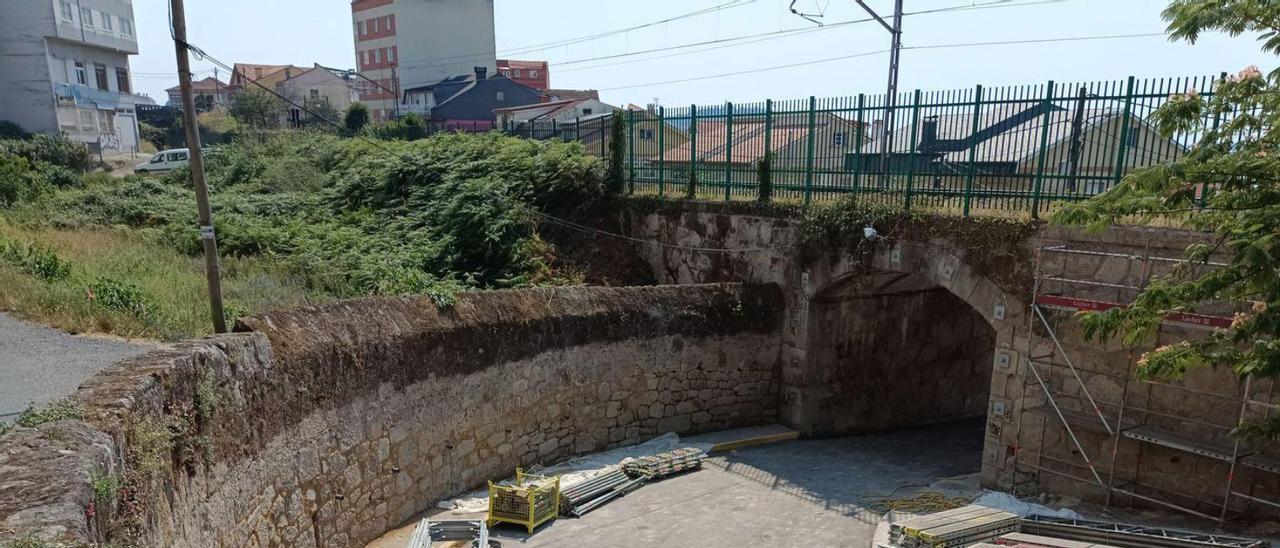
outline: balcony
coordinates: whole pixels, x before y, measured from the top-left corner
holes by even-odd
[[[56,38],[67,41],[127,54],[134,55],[139,53],[136,36],[123,36],[117,31],[113,33],[97,28],[83,28],[76,24],[59,19],[56,25]]]
[[[101,90],[78,84],[55,83],[53,91],[59,105],[68,105],[73,104],[77,106],[94,107],[104,109],[115,109],[119,108],[134,109],[135,101],[133,95],[107,90]]]

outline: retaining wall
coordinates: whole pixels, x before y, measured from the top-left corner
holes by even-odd
[[[124,536],[123,526],[134,522],[139,544],[170,546],[360,546],[435,502],[526,466],[635,442],[670,431],[692,433],[774,421],[778,400],[777,362],[781,295],[775,286],[721,285],[641,288],[572,288],[466,294],[452,308],[441,312],[427,299],[364,300],[270,314],[241,321],[236,334],[188,343],[121,363],[88,382],[77,395],[87,407],[87,417],[16,431],[0,440],[0,542],[28,535],[85,543]],[[132,480],[120,502],[95,499],[88,477],[95,469]],[[154,455],[162,466],[144,464]]]

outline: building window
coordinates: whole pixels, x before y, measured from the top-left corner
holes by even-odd
[[[365,29],[365,25],[364,21],[360,21],[356,23],[356,32],[358,38],[363,39],[366,34]]]
[[[76,61],[74,67],[76,83],[82,85],[87,85],[87,72],[84,62]]]
[[[514,77],[516,78],[520,78],[522,74],[520,69],[515,69],[514,72]]]
[[[379,21],[378,17],[373,19],[369,20],[370,24],[370,33],[375,33],[379,32]]]
[[[655,139],[655,130],[643,128],[639,130],[639,136],[640,140],[651,141]]]
[[[130,84],[127,69],[121,68],[117,68],[116,71],[117,84],[119,92],[127,94],[130,93]]]
[[[95,117],[95,110],[86,108],[82,109],[78,109],[78,113],[80,128],[83,131],[94,131],[97,127],[97,123]]]
[[[114,32],[113,16],[105,12],[101,14],[101,20],[103,29],[109,32]]]
[[[83,7],[80,9],[81,25],[84,27],[93,28],[93,21],[92,10]]]
[[[309,91],[310,99],[313,101],[318,102],[320,99],[320,93],[318,89],[310,89]]]
[[[843,132],[837,132],[833,134],[833,146],[837,147],[841,147],[845,146],[846,140],[846,134]]]
[[[395,14],[387,16],[388,25],[387,23],[388,31],[395,34],[396,29],[396,25]]]
[[[530,70],[529,73],[529,77],[532,78],[538,78],[539,74],[540,73],[536,70]]]
[[[131,20],[126,18],[120,18],[120,22],[121,32],[124,36],[133,36],[133,25]]]
[[[74,21],[73,9],[71,3],[68,1],[63,1],[60,3],[61,11],[61,17],[63,21],[70,22]]]
[[[496,94],[496,100],[499,101],[503,101],[505,98],[505,93],[502,91],[498,91]]]
[[[582,110],[582,114],[585,116],[593,114],[593,109],[591,108],[585,108],[583,109]]]
[[[108,75],[106,66],[101,64],[95,64],[95,74],[97,89],[104,90],[109,90]]]
[[[389,61],[393,63],[397,62],[398,56],[398,46],[392,46],[389,51],[390,55]]]
[[[1136,149],[1139,145],[1139,137],[1138,132],[1134,131],[1130,131],[1127,136],[1127,141],[1128,147],[1132,149]]]

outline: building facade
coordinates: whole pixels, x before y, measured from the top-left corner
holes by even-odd
[[[452,76],[470,74],[477,68],[485,68],[489,74],[497,74],[493,0],[352,0],[353,31],[357,66],[364,82],[359,98],[369,107],[373,121],[379,122],[396,118],[402,90],[435,84]]]
[[[508,60],[503,59],[497,61],[498,73],[509,78],[518,83],[537,90],[546,91],[550,89],[549,63],[545,61],[530,61]]]
[[[13,0],[5,3],[5,14],[0,19],[0,72],[6,76],[0,83],[0,119],[13,121],[29,131],[52,134],[63,133],[73,139],[107,151],[137,151],[139,136],[128,56],[139,53],[131,0]]]
[[[225,105],[228,100],[228,84],[210,76],[198,81],[193,81],[191,85],[193,94],[196,99],[197,109],[201,108],[201,102],[210,105]],[[174,86],[166,90],[168,106],[181,107],[181,86]]]

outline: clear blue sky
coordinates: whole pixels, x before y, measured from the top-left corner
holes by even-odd
[[[655,54],[556,66],[560,63],[775,31],[816,27],[787,11],[790,0],[739,0],[738,4],[710,14],[553,49],[521,52],[512,58],[550,60],[553,87],[601,89],[606,102],[646,104],[657,98],[665,105],[678,105],[883,92],[888,55],[880,54],[806,66],[683,83],[653,84],[659,82],[746,71],[886,49],[889,34],[874,22],[847,25],[781,38],[710,49],[694,48],[669,51],[662,54],[697,52],[644,61]],[[1254,63],[1268,70],[1276,65],[1276,57],[1261,53],[1252,36],[1232,37],[1214,34],[1192,46],[1159,37],[979,47],[908,50],[903,53],[902,89],[944,89],[988,85],[1118,79],[1127,76],[1191,76],[1238,70]],[[187,0],[190,40],[225,62],[353,67],[354,61],[349,0]],[[1029,5],[912,15],[904,20],[904,45],[911,46],[1160,32],[1165,28],[1159,14],[1167,0],[1067,0]],[[587,0],[496,0],[496,18],[499,58],[514,49],[621,29],[727,3],[733,0],[649,0],[642,2]],[[176,84],[173,45],[167,29],[167,0],[134,0],[141,54],[132,59],[138,89],[162,100],[165,88]],[[796,7],[809,12],[823,12],[827,24],[866,18],[854,0],[799,0]],[[905,0],[906,12],[988,3],[994,0]],[[892,0],[867,0],[873,9],[890,11]],[[213,64],[196,61],[196,71],[211,71]],[[1029,3],[1037,0],[1009,0],[1013,3]]]

